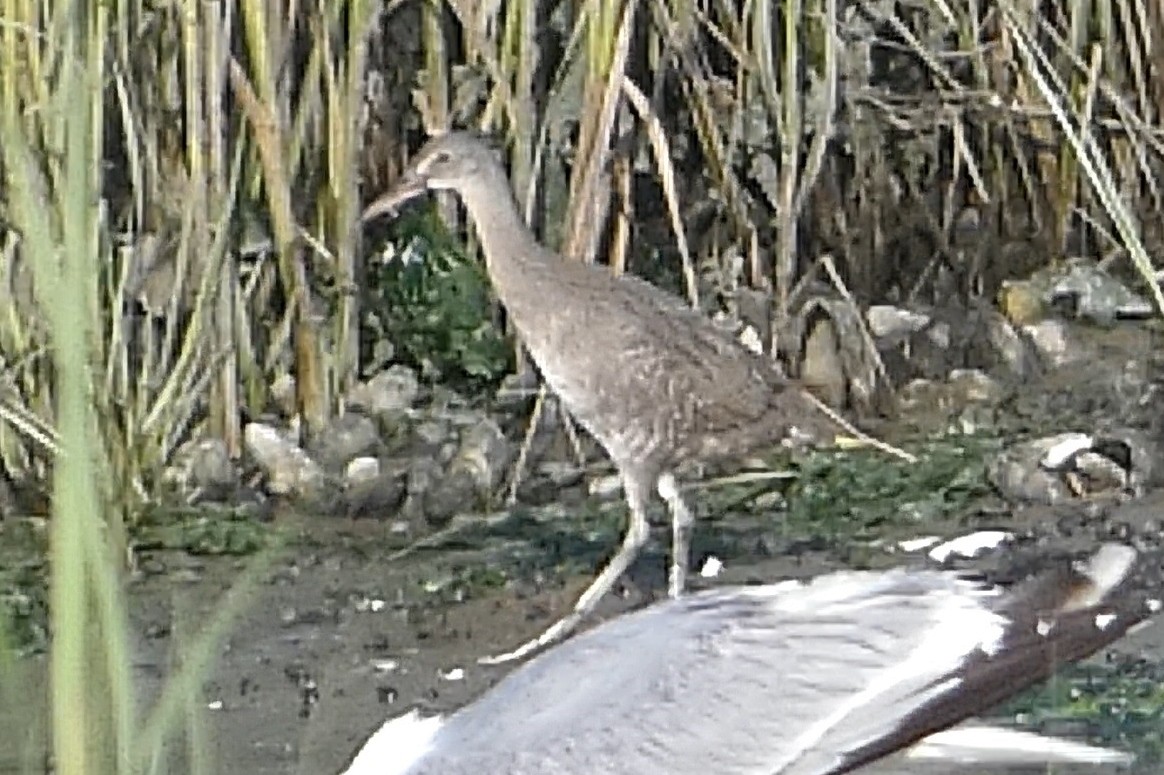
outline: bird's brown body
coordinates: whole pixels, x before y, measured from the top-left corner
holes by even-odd
[[[541,245],[523,222],[502,167],[487,146],[468,133],[451,133],[429,141],[394,189],[368,208],[365,219],[429,189],[456,190],[476,226],[492,284],[510,319],[550,388],[574,417],[600,443],[619,470],[632,514],[632,525],[605,589],[591,589],[580,604],[590,607],[610,587],[646,539],[645,505],[655,490],[668,502],[675,524],[676,554],[686,551],[686,526],[691,522],[671,474],[684,463],[729,458],[782,441],[794,428],[815,438],[834,432],[834,426],[801,388],[783,377],[769,358],[750,352],[680,299],[632,276],[616,277],[603,267],[568,260]],[[680,591],[687,558],[675,556],[671,593]]]

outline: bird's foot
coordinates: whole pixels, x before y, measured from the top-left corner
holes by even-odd
[[[485,656],[478,659],[478,664],[487,665],[496,665],[520,659],[564,638],[574,631],[583,617],[577,610],[554,624],[537,637],[528,641],[510,652],[492,656]]]

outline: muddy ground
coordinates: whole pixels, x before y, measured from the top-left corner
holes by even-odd
[[[388,717],[418,704],[430,710],[451,710],[473,698],[503,676],[507,668],[477,666],[477,657],[514,647],[568,608],[591,578],[581,571],[559,575],[546,567],[560,550],[582,559],[577,565],[599,562],[617,541],[618,505],[611,504],[609,528],[565,548],[507,535],[461,549],[448,548],[385,564],[383,523],[282,515],[281,524],[289,543],[218,651],[218,658],[197,702],[208,744],[202,747],[214,772],[262,774],[337,773],[364,737]],[[152,570],[132,585],[132,613],[138,653],[133,670],[147,702],[156,697],[170,666],[177,633],[192,633],[222,611],[225,592],[238,581],[251,558],[195,557],[179,552],[154,552],[144,562]],[[713,584],[807,576],[851,563],[845,551],[795,546],[785,541],[776,521],[736,531],[731,525],[703,523],[696,534],[695,559],[712,554],[727,561],[726,570]],[[3,740],[22,744],[0,746],[0,772],[15,772],[41,754],[30,722],[43,707],[43,659],[22,662],[26,704],[6,703],[0,714]],[[665,530],[659,528],[651,546],[616,594],[605,600],[600,615],[609,616],[664,594]],[[1164,663],[1164,623],[1155,625],[1120,645],[1121,650]],[[515,580],[494,586],[481,582],[483,568],[508,569]],[[961,519],[926,526],[926,533],[955,534],[966,527]],[[760,547],[760,554],[724,557],[723,550],[743,546]],[[186,772],[180,740],[173,751],[173,771]],[[865,556],[861,563],[878,565],[898,561],[887,555],[880,561]]]

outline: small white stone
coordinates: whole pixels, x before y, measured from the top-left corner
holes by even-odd
[[[985,551],[996,548],[1001,545],[1014,539],[1014,534],[1007,531],[993,530],[982,530],[962,536],[940,544],[929,551],[929,557],[939,563],[944,563],[952,557],[958,557],[968,559],[973,559]]]
[[[1090,435],[1079,433],[1067,433],[1057,438],[1045,453],[1039,464],[1042,468],[1050,470],[1058,470],[1071,461],[1076,455],[1089,449],[1093,446],[1094,440]]]
[[[721,573],[724,566],[723,562],[714,556],[709,556],[705,561],[700,571],[701,578],[715,578]]]
[[[941,539],[937,536],[922,536],[910,539],[906,539],[899,541],[897,545],[899,549],[907,553],[912,553],[927,549],[935,545]]]

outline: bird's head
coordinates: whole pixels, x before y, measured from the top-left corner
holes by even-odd
[[[366,222],[383,214],[395,211],[399,206],[432,190],[452,190],[465,194],[475,181],[492,174],[499,166],[493,150],[481,137],[469,132],[450,132],[430,139],[419,151],[408,168],[388,191],[370,204],[361,216],[361,221]]]

